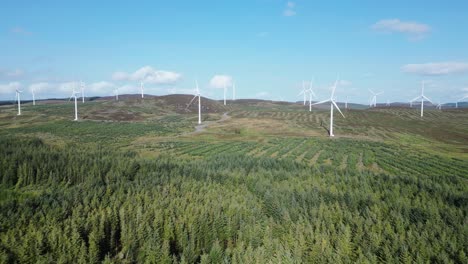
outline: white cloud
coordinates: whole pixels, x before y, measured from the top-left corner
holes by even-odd
[[[12,70],[0,69],[0,80],[16,80],[22,78],[25,74],[23,70],[18,69]]]
[[[89,94],[98,95],[107,95],[111,94],[115,86],[114,84],[106,81],[102,81],[100,82],[96,82],[85,86],[85,92]]]
[[[21,84],[18,82],[11,82],[7,84],[0,84],[0,94],[10,94],[15,93],[15,90],[21,88]]]
[[[283,15],[286,16],[292,16],[296,15],[296,13],[295,9],[296,5],[295,2],[289,1],[288,1],[286,5],[286,9],[283,11]]]
[[[43,92],[47,91],[52,88],[52,85],[46,82],[42,82],[38,83],[33,83],[29,85],[29,89],[30,91],[34,90],[36,92]]]
[[[265,91],[261,91],[263,92],[259,92],[254,95],[254,98],[261,99],[265,99],[269,97],[270,97],[270,93]]]
[[[224,86],[228,87],[232,86],[233,80],[232,82],[232,77],[228,75],[215,75],[210,81],[210,85],[211,87],[220,89],[226,87]]]
[[[169,71],[157,70],[149,66],[145,66],[132,73],[120,72],[115,72],[112,77],[113,80],[118,81],[143,81],[144,83],[163,84],[171,84],[176,82],[181,79],[181,74],[179,73]]]
[[[339,86],[351,86],[352,84],[352,82],[347,80],[340,80],[338,83]]]
[[[402,21],[398,19],[386,19],[378,21],[371,28],[377,31],[393,33],[394,32],[406,34],[412,39],[415,40],[423,38],[427,34],[431,31],[431,27],[429,25],[416,22],[406,21]]]
[[[19,26],[15,27],[14,27],[10,29],[10,32],[17,35],[26,36],[32,35],[33,34],[29,31],[21,27],[17,27]]]
[[[413,64],[405,65],[401,68],[403,72],[421,75],[435,75],[433,76],[441,75],[445,75],[461,73],[468,73],[468,63],[458,62],[441,62],[437,63]]]

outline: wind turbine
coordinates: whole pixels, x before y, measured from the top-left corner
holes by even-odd
[[[81,94],[82,99],[82,103],[86,102],[85,101],[84,93],[85,83],[80,80]]]
[[[377,96],[383,94],[383,92],[376,93],[374,92],[370,89],[369,90],[372,94],[371,100],[370,102],[370,106],[376,107]]]
[[[426,100],[433,104],[434,104],[431,100],[424,95],[424,89],[425,83],[423,80],[422,83],[421,95],[417,97],[410,101],[412,103],[414,101],[421,99],[421,117],[423,117],[424,109],[424,101]]]
[[[226,105],[226,94],[227,90],[226,83],[224,83],[224,105]]]
[[[195,94],[194,96],[187,106],[186,109],[191,105],[194,100],[198,97],[198,124],[201,124],[201,97],[198,85],[198,81],[196,79],[196,85]]]
[[[335,106],[338,111],[339,111],[341,115],[345,118],[345,117],[339,108],[335,101],[334,94],[335,96],[335,92],[338,82],[338,77],[332,89],[332,92],[330,98],[313,104],[314,105],[330,102],[330,129],[329,133],[330,137],[334,137],[333,130],[333,112]]]
[[[140,83],[141,97],[143,100],[144,96],[144,86],[143,88],[144,84],[142,80]]]
[[[303,96],[303,103],[305,106],[306,102],[306,97],[307,89],[305,87],[305,83],[306,82],[302,81],[302,89],[300,93],[299,92],[298,96],[302,94]]]
[[[436,107],[437,109],[442,110],[442,105],[439,99],[439,102]]]
[[[345,107],[345,109],[348,109],[348,96],[346,96]]]
[[[69,99],[69,102],[73,96],[74,100],[75,108],[75,117],[74,121],[77,121],[78,119],[77,101],[77,95],[79,94],[78,90],[77,92],[73,86],[72,94]]]
[[[34,107],[36,105],[35,102],[35,89],[33,86],[31,89],[33,103]]]
[[[119,101],[119,97],[118,88],[117,88],[113,90],[115,91],[114,92],[116,101]]]
[[[16,97],[18,105],[18,114],[16,115],[21,115],[21,103],[20,94],[24,91],[20,91],[19,89],[16,89]]]
[[[309,94],[309,112],[313,111],[312,110],[312,97],[316,97],[316,95],[313,90],[312,88],[314,77],[313,80],[311,80],[309,84],[309,88],[306,92],[310,93]]]

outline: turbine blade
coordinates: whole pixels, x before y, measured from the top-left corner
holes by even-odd
[[[371,92],[374,96],[375,94],[375,92],[370,89],[368,89],[370,93]]]
[[[187,110],[189,108],[192,103],[198,95],[195,95],[189,103],[186,108]]]
[[[338,106],[335,102],[334,100],[331,100],[332,103],[344,118],[345,118],[345,117]]]
[[[411,102],[415,101],[421,98],[421,96],[417,96],[417,97],[409,101]]]
[[[423,95],[422,97],[428,101],[432,104],[434,104],[429,98]]]
[[[330,99],[327,99],[313,104],[311,105],[316,105],[325,103],[330,101]]]
[[[335,92],[339,79],[338,76],[333,87],[332,93],[330,99],[333,99]]]

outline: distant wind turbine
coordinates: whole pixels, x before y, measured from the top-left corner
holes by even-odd
[[[72,94],[69,99],[70,102],[71,98],[74,98],[75,112],[75,117],[74,121],[77,121],[78,120],[78,116],[77,101],[77,95],[79,94],[78,90],[77,92],[73,86]]]
[[[309,85],[309,89],[307,91],[309,94],[309,112],[313,111],[312,110],[312,98],[315,97],[316,97],[316,95],[313,90],[312,88],[313,84],[314,78],[310,81]]]
[[[303,95],[303,105],[306,105],[306,101],[307,89],[305,87],[305,83],[306,82],[302,81],[302,89],[300,93],[299,92],[298,96]]]
[[[84,92],[85,87],[85,83],[80,80],[81,95],[82,99],[82,103],[86,102],[85,101]]]
[[[346,96],[345,107],[345,109],[348,109],[348,96]]]
[[[377,96],[383,94],[383,92],[376,93],[370,89],[369,90],[372,94],[371,100],[370,103],[370,107],[376,107]]]
[[[16,98],[18,106],[18,114],[16,115],[21,115],[21,103],[20,94],[24,91],[22,91],[18,89],[16,89]]]
[[[196,79],[196,85],[195,94],[194,96],[187,106],[186,109],[188,109],[194,100],[198,97],[198,124],[201,124],[201,97],[198,85],[198,81]]]
[[[224,88],[223,86],[224,90],[224,105],[226,105],[226,97],[227,87],[225,82],[224,84]]]
[[[330,129],[329,133],[330,137],[334,137],[333,130],[333,111],[335,106],[338,111],[339,111],[341,115],[345,118],[345,117],[339,108],[335,101],[334,94],[335,96],[335,92],[338,82],[338,77],[333,87],[331,95],[329,99],[318,102],[312,105],[322,104],[325,103],[330,102]]]
[[[142,80],[140,83],[141,97],[143,100],[144,96],[144,84]]]
[[[115,100],[118,101],[119,101],[119,97],[118,88],[116,88],[115,90],[114,88]]]
[[[33,103],[34,107],[36,105],[35,100],[35,89],[33,86],[31,89]]]
[[[421,117],[423,117],[424,111],[424,102],[425,100],[433,104],[434,104],[431,100],[424,95],[424,89],[425,83],[426,82],[422,81],[421,95],[417,97],[410,101],[412,104],[412,102],[420,99],[421,101]]]

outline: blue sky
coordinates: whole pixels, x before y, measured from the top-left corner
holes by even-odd
[[[233,1],[113,1],[2,1],[0,28],[0,100],[14,99],[14,87],[24,89],[24,98],[30,98],[30,88],[35,86],[39,97],[66,97],[71,93],[73,82],[83,80],[87,85],[87,95],[110,95],[116,87],[121,92],[138,93],[140,78],[145,82],[145,92],[153,94],[186,93],[193,89],[197,78],[203,94],[212,98],[222,98],[222,80],[229,86],[232,81],[236,83],[237,97],[273,99],[300,100],[297,96],[303,81],[315,77],[314,88],[320,100],[330,95],[328,89],[338,75],[343,80],[337,91],[338,101],[348,96],[350,101],[367,103],[370,96],[368,89],[386,92],[377,100],[406,101],[419,94],[421,80],[427,80],[426,95],[434,101],[454,101],[468,93],[468,26],[468,1],[326,1],[292,1],[268,0]]]

